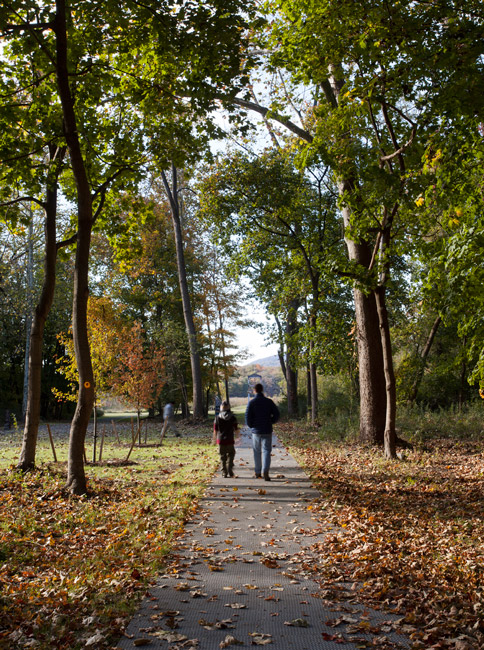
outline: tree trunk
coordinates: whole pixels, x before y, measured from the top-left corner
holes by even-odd
[[[384,440],[385,421],[386,417],[385,380],[383,353],[379,328],[379,320],[375,297],[373,293],[367,296],[358,289],[354,289],[355,311],[357,330],[359,369],[360,401],[360,440],[377,444],[382,444]],[[371,262],[372,252],[367,242],[357,243],[345,236],[349,259],[368,269]],[[339,78],[337,67],[330,65],[329,83],[323,84],[323,89],[329,102],[335,106],[339,103],[339,95],[345,82]],[[348,193],[354,193],[355,184],[350,178],[343,178],[338,181],[338,192],[342,199]],[[342,212],[345,230],[351,223],[351,210],[347,207],[343,207]]]
[[[309,348],[310,356],[309,370],[311,389],[311,424],[315,425],[318,424],[318,399],[317,376],[317,372],[316,365],[313,360],[314,354],[314,344],[313,340],[310,340]],[[310,316],[311,336],[314,336],[316,331],[316,317],[314,314]]]
[[[17,468],[25,471],[34,467],[39,423],[40,419],[41,393],[41,379],[43,340],[45,323],[53,302],[56,279],[56,264],[57,256],[56,233],[57,190],[58,167],[56,163],[48,174],[46,190],[44,231],[45,235],[44,275],[41,295],[34,311],[30,337],[30,346],[28,366],[28,393],[22,447]],[[65,152],[61,152],[62,159]]]
[[[65,0],[56,0],[56,15],[55,20],[57,79],[64,120],[64,130],[77,191],[78,221],[77,242],[74,275],[73,314],[73,336],[76,359],[79,375],[79,393],[76,409],[71,423],[69,449],[67,485],[74,494],[85,494],[87,490],[83,456],[86,433],[94,401],[94,381],[87,329],[87,306],[89,293],[88,282],[88,273],[91,233],[93,221],[91,192],[79,140],[73,99],[70,88],[67,58],[68,47],[66,28],[66,7]]]
[[[309,362],[306,369],[306,388],[307,396],[306,415],[306,419],[310,419],[311,415],[312,407],[311,382],[311,376]]]
[[[33,263],[33,217],[32,210],[30,207],[30,219],[29,223],[27,276],[27,294],[26,327],[26,342],[25,351],[23,392],[22,411],[22,420],[25,425],[25,420],[27,411],[29,379],[29,366],[30,344],[33,316]]]
[[[358,289],[354,289],[355,313],[359,366],[360,408],[360,441],[383,445],[386,416],[385,377],[382,342],[378,311],[374,292],[366,295]],[[372,251],[366,242],[356,243],[345,237],[349,259],[354,261],[366,268],[370,266]],[[348,208],[343,208],[342,212],[345,228],[350,225],[351,214]],[[342,182],[338,184],[340,195],[350,191],[346,183]]]
[[[193,415],[195,419],[202,418],[204,414],[203,405],[203,394],[201,368],[199,349],[187,281],[180,216],[177,185],[177,171],[174,165],[172,165],[172,178],[173,188],[171,191],[166,176],[163,172],[162,175],[163,182],[170,202],[174,231],[179,282],[186,328],[189,344],[193,389]]]
[[[441,322],[441,317],[438,315],[434,322],[424,347],[420,356],[420,362],[416,377],[414,382],[412,388],[408,401],[410,404],[414,404],[416,399],[426,366],[427,359],[436,334]]]
[[[396,418],[396,386],[393,365],[390,332],[385,297],[385,286],[378,286],[374,293],[378,310],[383,355],[386,393],[386,415],[384,437],[384,453],[386,458],[391,459],[396,458],[396,434],[395,430]]]
[[[463,359],[461,367],[460,382],[458,402],[458,409],[461,413],[465,399],[465,395],[466,389],[468,385],[467,380],[467,367],[465,355],[465,350],[467,343],[467,337],[464,337],[463,342]]]
[[[310,373],[311,395],[311,424],[316,425],[318,424],[318,399],[317,378],[317,374],[316,365],[311,362],[310,365]]]
[[[360,406],[360,440],[367,443],[382,445],[384,441],[384,434],[386,414],[385,379],[382,348],[377,307],[374,294],[366,295],[361,290],[355,289],[354,294],[358,358]]]
[[[298,301],[292,301],[289,307],[286,323],[286,372],[285,374],[287,389],[288,418],[297,418],[299,415],[299,410],[297,386],[297,371],[293,364],[293,360],[295,356],[293,346],[293,338],[297,330],[297,309],[299,305]]]

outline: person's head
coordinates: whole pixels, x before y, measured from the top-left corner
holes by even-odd
[[[224,400],[221,405],[221,410],[226,411],[230,410],[230,406],[229,402]]]
[[[258,394],[264,393],[263,392],[263,386],[261,383],[257,383],[254,387],[255,392]]]

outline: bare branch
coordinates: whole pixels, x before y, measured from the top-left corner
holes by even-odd
[[[256,103],[236,97],[218,97],[224,103],[231,103],[258,113],[266,119],[274,119],[303,140],[309,143],[313,142],[313,136],[307,131],[298,126],[288,119],[271,110]]]

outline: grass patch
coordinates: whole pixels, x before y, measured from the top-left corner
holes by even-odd
[[[129,423],[105,440],[102,463],[86,467],[90,493],[88,497],[74,497],[64,490],[67,436],[58,429],[53,433],[59,462],[53,464],[49,438],[42,433],[39,441],[38,470],[24,474],[17,472],[12,464],[18,454],[17,439],[2,440],[0,458],[0,647],[77,649],[85,647],[88,640],[98,635],[93,647],[100,648],[112,646],[136,608],[148,584],[152,583],[164,565],[166,556],[183,530],[184,522],[193,514],[218,462],[217,451],[211,443],[210,427],[179,427],[183,438],[166,438],[162,447],[155,447],[156,437],[148,434],[146,446],[134,448],[130,458],[134,464],[122,464],[130,447],[131,428]],[[89,445],[87,450],[88,458],[93,447]]]
[[[455,436],[449,423],[445,437],[426,435],[423,443],[414,435],[415,450],[405,452],[404,461],[388,461],[383,458],[382,451],[347,441],[343,443],[324,439],[309,427],[281,425],[278,430],[290,450],[307,469],[322,496],[312,507],[324,523],[333,527],[322,544],[316,544],[312,549],[320,557],[315,570],[327,597],[356,599],[373,606],[389,609],[403,617],[403,629],[412,639],[414,648],[446,647],[467,650],[484,647],[484,555],[482,545],[484,537],[484,440],[463,439],[460,430]]]

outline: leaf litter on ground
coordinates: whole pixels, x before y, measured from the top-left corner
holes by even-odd
[[[154,454],[153,448],[132,452],[137,461],[133,466],[87,467],[89,497],[74,497],[65,490],[65,469],[63,465],[45,465],[25,475],[11,467],[0,471],[0,647],[70,650],[85,647],[107,648],[120,636],[142,597],[164,567],[166,556],[176,539],[183,531],[183,524],[193,514],[218,461],[205,430],[192,427],[181,440],[168,441]],[[190,585],[194,597],[203,596]],[[170,472],[161,471],[169,466]]]
[[[356,444],[322,441],[316,433],[286,423],[280,426],[281,436],[291,451],[306,468],[322,496],[312,507],[313,513],[328,529],[324,542],[314,544],[310,550],[317,560],[312,567],[313,576],[320,582],[322,598],[332,602],[362,603],[389,611],[398,617],[397,623],[389,621],[388,626],[409,636],[414,648],[450,648],[464,650],[484,648],[484,506],[484,441],[443,438],[434,439],[405,452],[405,461],[385,461],[380,450]],[[328,626],[348,622],[340,618],[327,622]]]

